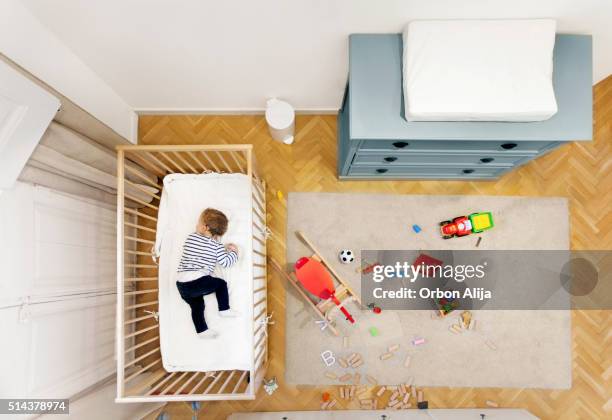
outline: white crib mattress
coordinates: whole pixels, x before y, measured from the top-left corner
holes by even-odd
[[[248,176],[240,174],[173,174],[165,177],[158,217],[157,235],[155,249],[160,257],[159,276],[159,314],[161,351],[164,368],[168,371],[192,371],[247,370],[252,369],[253,351],[253,330],[252,219],[251,182]],[[215,208],[225,213],[229,220],[228,230],[222,241],[238,244],[240,260],[229,269],[217,268],[216,275],[228,281],[230,307],[243,315],[237,318],[219,318],[216,298],[212,294],[205,297],[205,317],[209,327],[221,333],[217,339],[198,339],[191,319],[189,306],[181,299],[176,284],[177,267],[181,256],[183,243],[189,233],[194,231],[200,213],[207,207]]]
[[[409,121],[538,121],[548,119],[558,111],[553,88],[553,56],[556,22],[549,19],[528,20],[464,20],[442,21],[415,21],[408,24],[403,34],[403,77],[405,117]]]

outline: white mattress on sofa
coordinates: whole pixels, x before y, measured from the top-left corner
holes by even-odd
[[[538,121],[548,119],[558,111],[552,83],[553,66],[553,54],[556,24],[554,20],[546,19],[528,20],[464,20],[442,21],[412,21],[406,27],[403,34],[403,79],[405,116],[408,121]]]
[[[160,256],[159,277],[159,314],[161,350],[164,369],[168,371],[189,371],[250,370],[253,358],[253,328],[252,217],[251,184],[248,176],[240,174],[173,174],[165,177],[158,218],[157,235],[155,249]],[[212,294],[205,297],[205,316],[208,326],[221,334],[214,340],[198,338],[191,319],[189,306],[182,300],[176,286],[176,272],[181,255],[184,241],[189,233],[194,232],[199,213],[208,207],[219,209],[227,215],[229,220],[228,230],[222,242],[233,242],[239,247],[239,261],[228,269],[217,268],[216,274],[228,282],[230,306],[242,314],[239,318],[219,318],[216,298]]]

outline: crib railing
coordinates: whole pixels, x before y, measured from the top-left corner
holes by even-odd
[[[261,384],[268,361],[267,315],[266,228],[265,184],[258,175],[252,145],[135,145],[118,147],[118,162],[117,291],[117,402],[138,402],[254,399]],[[253,238],[253,337],[252,362],[250,370],[239,370],[208,372],[168,372],[163,369],[159,342],[158,305],[158,266],[152,251],[156,236],[157,216],[162,193],[162,180],[165,175],[173,173],[200,173],[205,172],[241,173],[251,177],[252,188]]]

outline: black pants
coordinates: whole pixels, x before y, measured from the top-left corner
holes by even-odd
[[[210,276],[204,276],[195,280],[187,282],[177,282],[177,287],[182,298],[191,307],[191,316],[197,333],[205,331],[209,328],[205,322],[204,313],[205,305],[203,296],[210,294],[215,293],[217,299],[219,311],[229,310],[229,300],[227,284],[223,279]]]

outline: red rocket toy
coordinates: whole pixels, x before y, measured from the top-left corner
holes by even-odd
[[[349,322],[354,323],[354,319],[344,306],[340,302],[335,295],[336,290],[331,276],[329,272],[321,262],[315,259],[306,257],[301,257],[295,264],[295,275],[302,286],[311,293],[317,296],[321,299],[326,300],[331,299],[339,308]]]

